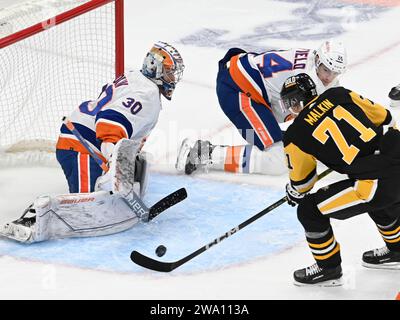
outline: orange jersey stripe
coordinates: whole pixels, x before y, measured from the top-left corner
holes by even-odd
[[[111,123],[102,122],[98,122],[96,125],[96,137],[102,141],[115,143],[122,139],[123,138],[128,138],[126,131],[120,126],[111,124]]]
[[[250,123],[265,147],[267,147],[273,144],[273,141],[270,135],[265,126],[259,117],[254,110],[251,105],[251,99],[244,94],[240,92],[241,111],[243,112],[247,119]]]
[[[256,102],[264,105],[270,110],[272,109],[271,108],[260,93],[256,90],[249,80],[245,77],[241,71],[238,66],[238,62],[239,56],[235,56],[231,58],[229,72],[233,80],[239,87],[239,88]]]
[[[242,148],[242,146],[234,147],[236,146],[231,146],[227,148],[226,155],[225,159],[224,170],[230,172],[235,172],[235,173],[239,171],[240,156]]]
[[[72,139],[64,137],[59,137],[59,138],[56,145],[56,149],[63,150],[68,150],[78,152],[84,154],[89,154],[85,147],[77,140]],[[107,163],[107,161],[101,153],[96,152],[96,154],[100,157],[103,162]]]
[[[79,174],[80,174],[79,178],[80,186],[80,190],[78,190],[82,193],[87,193],[90,191],[89,188],[89,155],[87,154],[80,154],[79,157],[79,169],[80,167]]]

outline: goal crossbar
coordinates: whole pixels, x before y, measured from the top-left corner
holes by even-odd
[[[53,17],[21,30],[0,39],[0,49],[4,48],[15,43],[39,33],[47,30],[55,26],[79,16],[104,5],[114,1],[115,3],[115,40],[116,54],[115,59],[116,77],[120,76],[124,71],[124,9],[123,0],[92,0],[90,1]]]

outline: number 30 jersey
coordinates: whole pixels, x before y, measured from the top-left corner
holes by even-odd
[[[141,141],[147,137],[156,124],[162,107],[161,105],[160,94],[157,85],[147,78],[140,71],[132,70],[127,72],[112,83],[106,84],[103,88],[101,93],[97,99],[83,102],[77,109],[72,112],[70,119],[81,134],[99,155],[101,155],[100,146],[103,141],[115,143],[121,139],[126,138],[137,141]],[[87,153],[85,149],[72,133],[67,129],[65,125],[62,125],[61,130],[57,144],[57,149],[70,150]]]
[[[367,168],[363,168],[363,161],[358,160],[371,155],[378,149],[380,139],[383,133],[382,125],[393,125],[391,113],[381,105],[368,100],[356,93],[342,87],[338,87],[329,89],[309,103],[299,114],[284,135],[284,144],[290,178],[293,187],[302,193],[310,191],[317,180],[316,165],[317,160],[323,163],[328,167],[340,173],[350,175],[356,178],[358,174],[362,174]]]
[[[315,61],[315,54],[308,49],[302,49],[298,48],[296,49],[267,51],[259,54],[253,53],[244,53],[234,57],[230,61],[230,74],[232,78],[241,90],[257,102],[263,104],[272,111],[278,123],[289,120],[290,112],[282,109],[280,101],[280,93],[283,83],[289,77],[301,73],[307,73],[313,80],[316,85],[318,94],[320,94],[329,88],[338,86],[338,80],[336,79],[326,88],[316,74]]]

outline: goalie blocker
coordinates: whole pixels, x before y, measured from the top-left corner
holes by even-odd
[[[0,226],[0,234],[13,239],[24,242],[33,242],[70,237],[82,237],[106,235],[123,231],[130,228],[139,221],[148,219],[149,212],[140,199],[145,194],[147,182],[147,160],[144,154],[136,156],[139,144],[131,140],[123,139],[116,144],[109,162],[110,170],[98,179],[96,186],[96,192],[90,193],[81,193],[38,197],[34,202],[24,213],[20,219]]]

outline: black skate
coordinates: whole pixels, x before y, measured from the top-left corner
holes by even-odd
[[[213,147],[209,141],[197,140],[195,144],[191,149],[189,153],[185,167],[185,173],[189,175],[199,168],[203,168],[207,169],[211,163],[211,155]]]
[[[400,252],[390,251],[386,246],[384,247],[364,252],[362,259],[362,265],[368,268],[385,269],[389,269],[400,270]]]
[[[392,107],[396,107],[400,106],[400,84],[395,87],[392,88],[388,95],[391,100],[390,106]]]
[[[301,269],[294,271],[294,284],[300,286],[305,286],[310,285],[331,287],[332,286],[338,286],[342,285],[341,279],[342,275],[342,270],[340,265],[334,268],[321,268],[316,263],[311,266]]]
[[[214,146],[208,141],[198,140],[194,143],[189,140],[190,139],[185,139],[182,144],[179,150],[176,165],[176,169],[179,171],[183,171],[189,175],[195,171],[201,168],[208,169],[212,162],[211,159],[211,154],[214,148]]]

